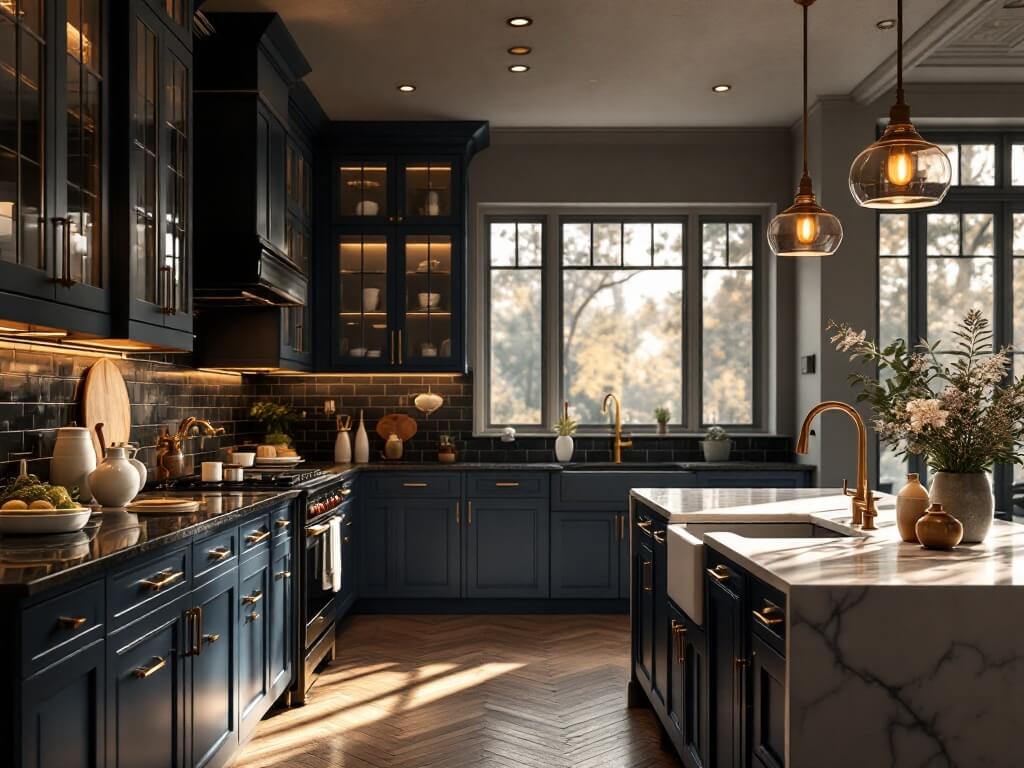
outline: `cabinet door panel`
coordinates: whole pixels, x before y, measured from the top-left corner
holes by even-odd
[[[753,755],[767,768],[781,768],[785,763],[785,702],[786,694],[785,671],[785,659],[755,634],[751,638],[752,685],[751,695],[753,713],[752,742]]]
[[[668,615],[667,576],[667,552],[664,523],[657,519],[652,529],[653,539],[652,545],[654,561],[653,569],[654,575],[654,617],[653,692],[656,698],[664,703],[668,690],[668,671],[665,661],[669,655],[669,647],[670,627]]]
[[[239,685],[240,737],[243,741],[255,727],[266,708],[269,694],[268,623],[271,608],[268,604],[270,562],[269,549],[245,561],[240,572],[239,591]]]
[[[638,547],[634,580],[636,593],[635,604],[639,606],[639,615],[637,619],[637,655],[638,663],[637,676],[641,683],[650,691],[653,682],[654,656],[654,594],[653,575],[654,561],[653,550],[644,542]]]
[[[108,663],[108,731],[113,733],[107,755],[111,768],[163,768],[183,765],[186,761],[185,738],[185,650],[189,641],[183,617],[186,606],[185,601],[178,601],[159,613],[157,617],[140,622],[144,627],[133,625],[113,636],[121,647],[111,653]]]
[[[389,533],[389,513],[387,501],[366,500],[363,504],[361,511],[359,553],[357,565],[360,575],[360,590],[362,595],[369,597],[377,597],[386,596],[391,582],[391,562],[392,538]]]
[[[684,715],[683,730],[685,751],[683,756],[684,762],[689,768],[702,768],[710,764],[709,755],[709,722],[708,659],[706,637],[703,629],[683,614],[683,622],[686,632],[684,639]]]
[[[711,736],[713,765],[725,768],[731,767],[740,768],[744,765],[742,744],[743,722],[743,685],[741,664],[743,660],[743,634],[746,626],[741,617],[741,599],[724,589],[709,578],[706,582],[707,594],[710,672],[712,681],[710,712],[711,716]]]
[[[466,526],[467,540],[467,597],[548,597],[548,500],[524,499],[471,499],[467,504]]]
[[[294,634],[294,599],[293,560],[290,546],[276,553],[271,569],[270,609],[270,642],[269,651],[271,696],[275,699],[290,686],[293,674]]]
[[[192,745],[193,765],[200,767],[216,762],[225,754],[233,750],[238,742],[237,691],[236,687],[237,669],[236,643],[238,619],[238,571],[233,568],[193,594],[192,605],[202,611],[199,626],[199,653],[192,657],[191,692],[192,712]]]
[[[551,598],[616,598],[620,596],[620,579],[621,553],[624,549],[620,544],[619,528],[622,515],[606,512],[556,512],[551,512]]]
[[[394,540],[394,581],[389,592],[395,597],[458,597],[460,593],[460,532],[455,519],[457,501],[444,499],[393,500],[389,504],[390,526]]]
[[[22,768],[65,768],[70,765],[85,768],[101,768],[104,764],[105,641],[100,639],[47,670],[27,679],[23,685],[22,710]]]
[[[672,737],[680,736],[684,733],[685,715],[685,685],[686,681],[685,654],[685,636],[687,631],[682,612],[671,602],[668,606],[669,627],[668,652],[665,662],[668,680],[665,695],[665,709],[670,723],[675,732]]]

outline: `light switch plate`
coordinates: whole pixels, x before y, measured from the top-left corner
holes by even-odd
[[[801,374],[814,374],[816,371],[816,354],[812,354],[800,357],[801,363]]]

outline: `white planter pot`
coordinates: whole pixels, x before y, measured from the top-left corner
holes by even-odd
[[[574,439],[570,436],[557,436],[554,447],[556,460],[561,463],[566,463],[571,461],[574,450]]]
[[[704,440],[700,442],[704,455],[705,461],[710,462],[723,462],[728,460],[732,447],[732,440]]]

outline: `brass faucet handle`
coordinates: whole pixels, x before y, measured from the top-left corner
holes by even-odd
[[[844,477],[842,484],[842,491],[843,495],[851,497],[855,497],[858,495],[854,492],[851,492],[848,487],[848,480]]]
[[[624,440],[620,439],[619,444],[620,448],[633,448],[633,443],[632,439]]]

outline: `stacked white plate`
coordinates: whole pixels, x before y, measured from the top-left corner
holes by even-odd
[[[256,466],[270,466],[287,467],[297,465],[305,461],[300,457],[293,456],[277,457],[262,457],[256,456],[255,463]]]
[[[198,510],[201,502],[193,499],[167,498],[149,498],[134,501],[125,508],[128,512],[148,514],[191,514]]]
[[[0,533],[13,534],[33,534],[68,533],[80,531],[87,523],[92,513],[92,509],[85,507],[73,509],[67,509],[12,512],[8,511],[0,513]]]

